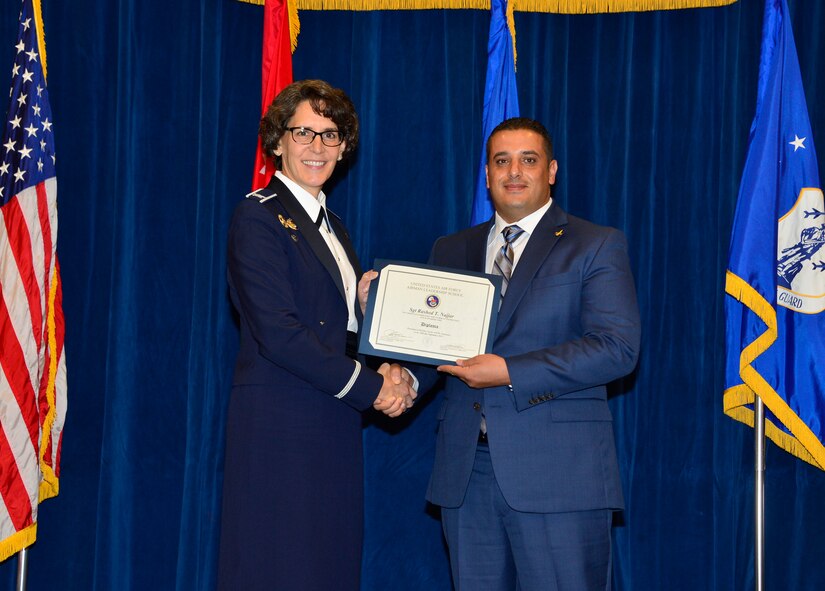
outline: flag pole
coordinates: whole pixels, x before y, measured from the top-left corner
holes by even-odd
[[[764,591],[764,511],[765,455],[765,417],[764,404],[760,396],[756,396],[754,410],[754,436],[755,454],[754,467],[755,471],[754,486],[754,497],[755,501],[754,512],[755,531],[754,536],[754,571],[755,591]]]
[[[18,564],[17,579],[15,591],[25,591],[26,587],[27,571],[28,560],[27,559],[27,548],[24,548],[18,552]]]

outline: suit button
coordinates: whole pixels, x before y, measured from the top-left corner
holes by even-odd
[[[482,408],[481,407],[480,403],[476,402],[473,403],[473,409],[476,411],[478,411]]]

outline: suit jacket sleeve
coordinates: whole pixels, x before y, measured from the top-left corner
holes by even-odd
[[[254,200],[247,200],[239,205],[230,227],[228,245],[228,272],[230,284],[234,288],[241,314],[246,318],[261,355],[269,361],[303,380],[318,390],[340,398],[344,402],[359,410],[367,409],[375,400],[382,386],[383,378],[320,340],[317,334],[302,323],[298,311],[307,302],[299,302],[292,285],[288,253],[290,233],[284,231],[272,214]],[[345,389],[347,394],[339,396]]]
[[[637,362],[640,339],[640,322],[634,283],[627,254],[626,241],[622,233],[614,229],[598,235],[599,241],[588,245],[582,254],[580,334],[570,340],[521,354],[505,356],[517,409],[524,410],[560,396],[575,396],[578,391],[584,397],[592,397],[593,393],[585,390],[606,384],[631,372]]]

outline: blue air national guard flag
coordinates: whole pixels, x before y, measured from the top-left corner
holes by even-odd
[[[812,135],[786,0],[766,0],[756,113],[750,132],[749,147],[737,202],[726,282],[726,331],[727,349],[724,411],[733,418],[753,426],[755,395],[761,398],[766,408],[766,434],[783,449],[825,470],[825,261],[825,211]]]
[[[513,20],[513,10],[506,0],[491,0],[491,19],[488,44],[488,55],[483,112],[483,143],[472,211],[471,226],[488,220],[492,216],[493,210],[487,191],[485,170],[486,158],[486,142],[493,129],[505,119],[519,116],[519,111],[515,77],[515,56],[512,32]]]

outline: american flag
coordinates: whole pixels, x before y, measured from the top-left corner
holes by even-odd
[[[39,0],[23,0],[13,66],[9,106],[0,146],[0,324],[0,490],[0,561],[33,543],[36,536],[38,501],[57,495],[61,437],[66,411],[66,377],[61,286],[56,255],[57,222],[54,136],[46,83],[45,49]]]

